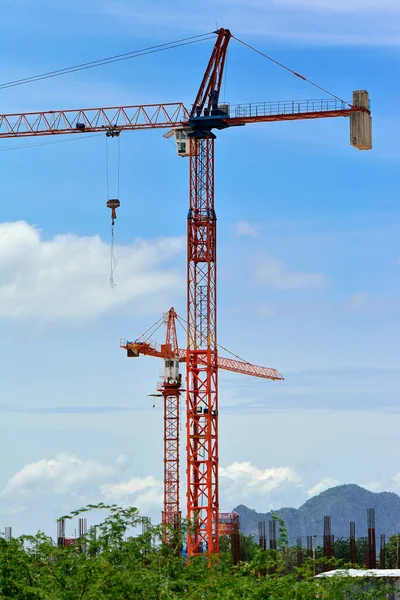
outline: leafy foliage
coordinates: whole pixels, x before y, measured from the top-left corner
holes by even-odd
[[[221,540],[222,551],[218,560],[214,558],[209,565],[205,555],[188,559],[177,552],[182,540],[171,546],[161,545],[162,532],[160,527],[150,528],[145,534],[127,538],[130,529],[138,524],[140,519],[137,509],[102,505],[83,507],[65,518],[72,518],[92,509],[107,511],[107,516],[96,527],[96,537],[90,534],[78,540],[75,545],[57,547],[50,538],[40,532],[34,536],[25,536],[7,541],[0,538],[0,600],[7,600],[169,600],[183,598],[195,600],[234,599],[305,600],[347,598],[378,600],[385,597],[386,590],[382,588],[371,590],[365,589],[365,583],[344,578],[334,578],[323,581],[314,579],[314,564],[309,558],[301,569],[294,567],[293,548],[288,548],[285,524],[279,518],[280,542],[278,551],[260,551],[250,538],[242,537],[243,561],[234,567],[226,538]]]
[[[385,551],[386,561],[386,568],[397,568],[399,562],[400,554],[400,535],[393,535],[389,540],[389,541],[386,545]]]

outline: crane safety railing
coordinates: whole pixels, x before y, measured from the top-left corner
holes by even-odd
[[[314,100],[290,101],[261,102],[230,105],[229,110],[230,117],[235,118],[243,118],[269,116],[312,113],[319,112],[329,112],[341,110],[348,110],[352,104],[346,102],[334,99],[318,99]]]
[[[117,134],[121,131],[128,130],[162,128],[181,128],[187,126],[189,117],[189,112],[182,103],[168,103],[164,104],[139,105],[120,107],[96,108],[11,114],[0,115],[0,138],[22,137],[42,135],[103,132],[111,134]],[[315,100],[260,102],[241,104],[221,104],[220,108],[227,113],[231,119],[254,119],[258,117],[267,119],[282,116],[282,120],[287,120],[290,115],[304,115],[308,114],[334,116],[333,112],[344,111],[342,116],[348,116],[352,110],[366,110],[352,107],[351,103],[335,99],[321,99]]]

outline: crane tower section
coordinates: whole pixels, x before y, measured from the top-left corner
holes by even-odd
[[[219,512],[218,489],[218,399],[217,395],[218,383],[218,359],[216,325],[216,219],[214,207],[214,139],[210,137],[198,139],[194,137],[190,139],[190,205],[188,217],[188,272],[187,276],[188,294],[187,391],[187,500],[188,518],[194,522],[193,534],[188,537],[188,555],[204,552],[213,553],[218,552],[218,516]],[[199,355],[205,355],[206,361],[200,362]]]
[[[188,332],[186,364],[187,370],[187,507],[188,517],[194,526],[188,537],[188,554],[218,553],[219,545],[218,519],[219,511],[218,484],[218,366],[216,301],[216,215],[214,205],[214,135],[211,129],[226,127],[221,118],[228,115],[218,107],[218,101],[227,49],[231,35],[228,29],[219,29],[216,43],[193,107],[189,121],[192,131],[189,135],[190,141],[190,200],[187,233],[187,310]],[[200,363],[200,355],[207,359]]]
[[[179,493],[180,489],[179,466],[179,421],[181,386],[182,377],[179,371],[178,345],[175,321],[176,313],[172,307],[165,316],[166,330],[166,337],[165,344],[161,348],[162,352],[169,354],[164,360],[164,375],[160,390],[163,398],[164,412],[164,508],[162,516],[164,542],[172,541],[174,529],[180,529],[181,518]]]
[[[169,542],[173,537],[173,530],[180,529],[181,519],[181,515],[179,501],[179,492],[180,488],[179,475],[179,421],[181,386],[181,376],[179,373],[179,359],[174,358],[172,359],[165,359],[164,378],[160,390],[163,398],[164,430],[164,508],[162,516],[164,542]]]

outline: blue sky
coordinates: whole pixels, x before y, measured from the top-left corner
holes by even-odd
[[[0,61],[0,83],[213,30],[217,26],[229,27],[235,35],[349,101],[353,89],[368,89],[373,109],[373,151],[361,153],[350,146],[348,119],[252,125],[219,133],[216,145],[216,203],[219,237],[219,340],[223,345],[251,362],[277,368],[286,378],[281,384],[220,373],[220,418],[221,509],[228,510],[241,502],[261,511],[286,505],[297,506],[310,496],[336,483],[360,483],[373,490],[399,490],[398,409],[399,361],[399,151],[396,139],[400,124],[396,104],[400,50],[399,4],[394,0],[286,0],[279,2],[220,0],[195,5],[185,2],[72,1],[55,3],[5,0],[3,10],[3,57]],[[172,305],[185,317],[185,232],[188,197],[188,161],[177,157],[173,145],[162,137],[163,130],[121,134],[120,201],[116,231],[116,289],[109,288],[110,215],[106,207],[105,136],[0,140],[3,200],[0,221],[0,344],[1,414],[0,526],[12,525],[16,533],[35,531],[39,527],[53,534],[55,517],[84,503],[109,500],[134,503],[157,523],[161,508],[162,448],[162,408],[153,408],[147,394],[154,391],[161,366],[152,358],[129,362],[119,348],[119,337],[135,338]],[[212,48],[210,41],[0,92],[0,113],[181,101],[191,106]],[[222,98],[232,103],[319,98],[324,94],[231,40]],[[116,140],[109,140],[110,190],[115,191]]]

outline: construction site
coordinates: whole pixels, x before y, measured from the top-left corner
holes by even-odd
[[[311,534],[303,538],[299,537],[289,546],[296,549],[296,554],[292,558],[292,568],[301,568],[307,559],[313,559],[315,574],[331,571],[332,559],[344,560],[353,568],[364,568],[368,570],[381,569],[400,569],[400,534],[394,532],[389,541],[396,543],[395,556],[387,551],[387,535],[377,533],[375,523],[375,508],[367,509],[366,519],[368,533],[367,537],[356,535],[356,522],[349,521],[349,535],[347,539],[336,537],[332,532],[331,515],[325,515],[323,521],[323,536]],[[228,513],[219,513],[218,526],[218,538],[228,542],[233,566],[248,560],[246,553],[246,541],[240,530],[240,516],[235,511]],[[96,526],[88,527],[87,518],[79,518],[74,535],[66,533],[67,519],[61,518],[57,524],[57,536],[53,541],[58,547],[71,546],[80,547],[87,538],[95,543],[97,532]],[[278,520],[258,521],[258,539],[253,539],[261,551],[278,551],[278,544],[281,544]],[[163,515],[164,536],[163,544],[174,544],[174,536],[182,521],[165,522],[168,515],[164,510]],[[151,529],[151,520],[147,517],[139,517],[138,524],[140,528],[139,534],[144,537]],[[5,527],[4,539],[9,542],[12,538],[12,527]],[[186,551],[179,545],[179,551],[186,557]]]
[[[219,344],[217,321],[220,308],[217,302],[217,233],[219,200],[214,193],[215,162],[214,151],[218,152],[218,140],[227,128],[292,121],[345,118],[349,120],[349,142],[356,150],[369,150],[373,147],[369,93],[364,90],[353,91],[351,100],[342,99],[311,82],[304,76],[279,63],[290,75],[323,91],[325,98],[318,100],[263,102],[236,104],[221,101],[220,95],[224,79],[228,46],[233,43],[240,44],[272,61],[272,59],[235,36],[229,29],[220,28],[210,34],[179,40],[181,44],[207,39],[213,40],[211,56],[204,55],[204,75],[189,107],[180,102],[141,105],[70,109],[0,115],[0,138],[5,139],[63,136],[101,133],[111,139],[137,131],[161,130],[166,138],[174,141],[177,157],[187,160],[189,177],[187,211],[183,214],[174,213],[174,217],[186,223],[186,314],[178,315],[174,308],[165,307],[165,313],[143,333],[132,331],[121,332],[120,347],[128,358],[140,359],[129,363],[134,374],[140,378],[140,363],[147,357],[158,358],[163,368],[162,377],[146,383],[154,403],[161,403],[163,415],[163,472],[163,504],[160,517],[163,527],[163,541],[167,546],[184,522],[189,522],[183,551],[188,555],[218,555],[221,536],[230,536],[234,565],[241,560],[240,525],[238,514],[221,511],[219,488],[219,421],[225,417],[219,411],[218,371],[227,371],[266,380],[265,385],[285,386],[285,376],[278,365],[255,365],[241,358],[241,346],[227,350]],[[110,285],[114,287],[114,228],[118,223],[120,199],[112,195],[105,203],[110,211],[112,236]],[[368,516],[371,535],[366,544],[365,566],[376,569],[376,550],[374,516],[372,511]],[[330,517],[326,515],[322,555],[328,560],[333,557],[333,538],[331,532]],[[316,546],[310,535],[304,550],[304,540],[297,543],[299,567],[307,554],[311,557]],[[58,545],[74,544],[74,538],[66,535],[64,522],[59,522]],[[262,551],[267,549],[266,523],[259,522],[259,544]],[[356,564],[354,522],[350,527],[350,543],[351,563]],[[269,523],[269,549],[276,549],[275,521]],[[380,539],[381,568],[385,568],[385,540]],[[86,521],[80,518],[78,539],[87,533]],[[186,455],[180,456],[181,435],[185,441]],[[149,521],[143,517],[144,532]],[[251,173],[244,171],[242,177],[251,177]],[[7,529],[7,538],[11,539],[11,530]]]

